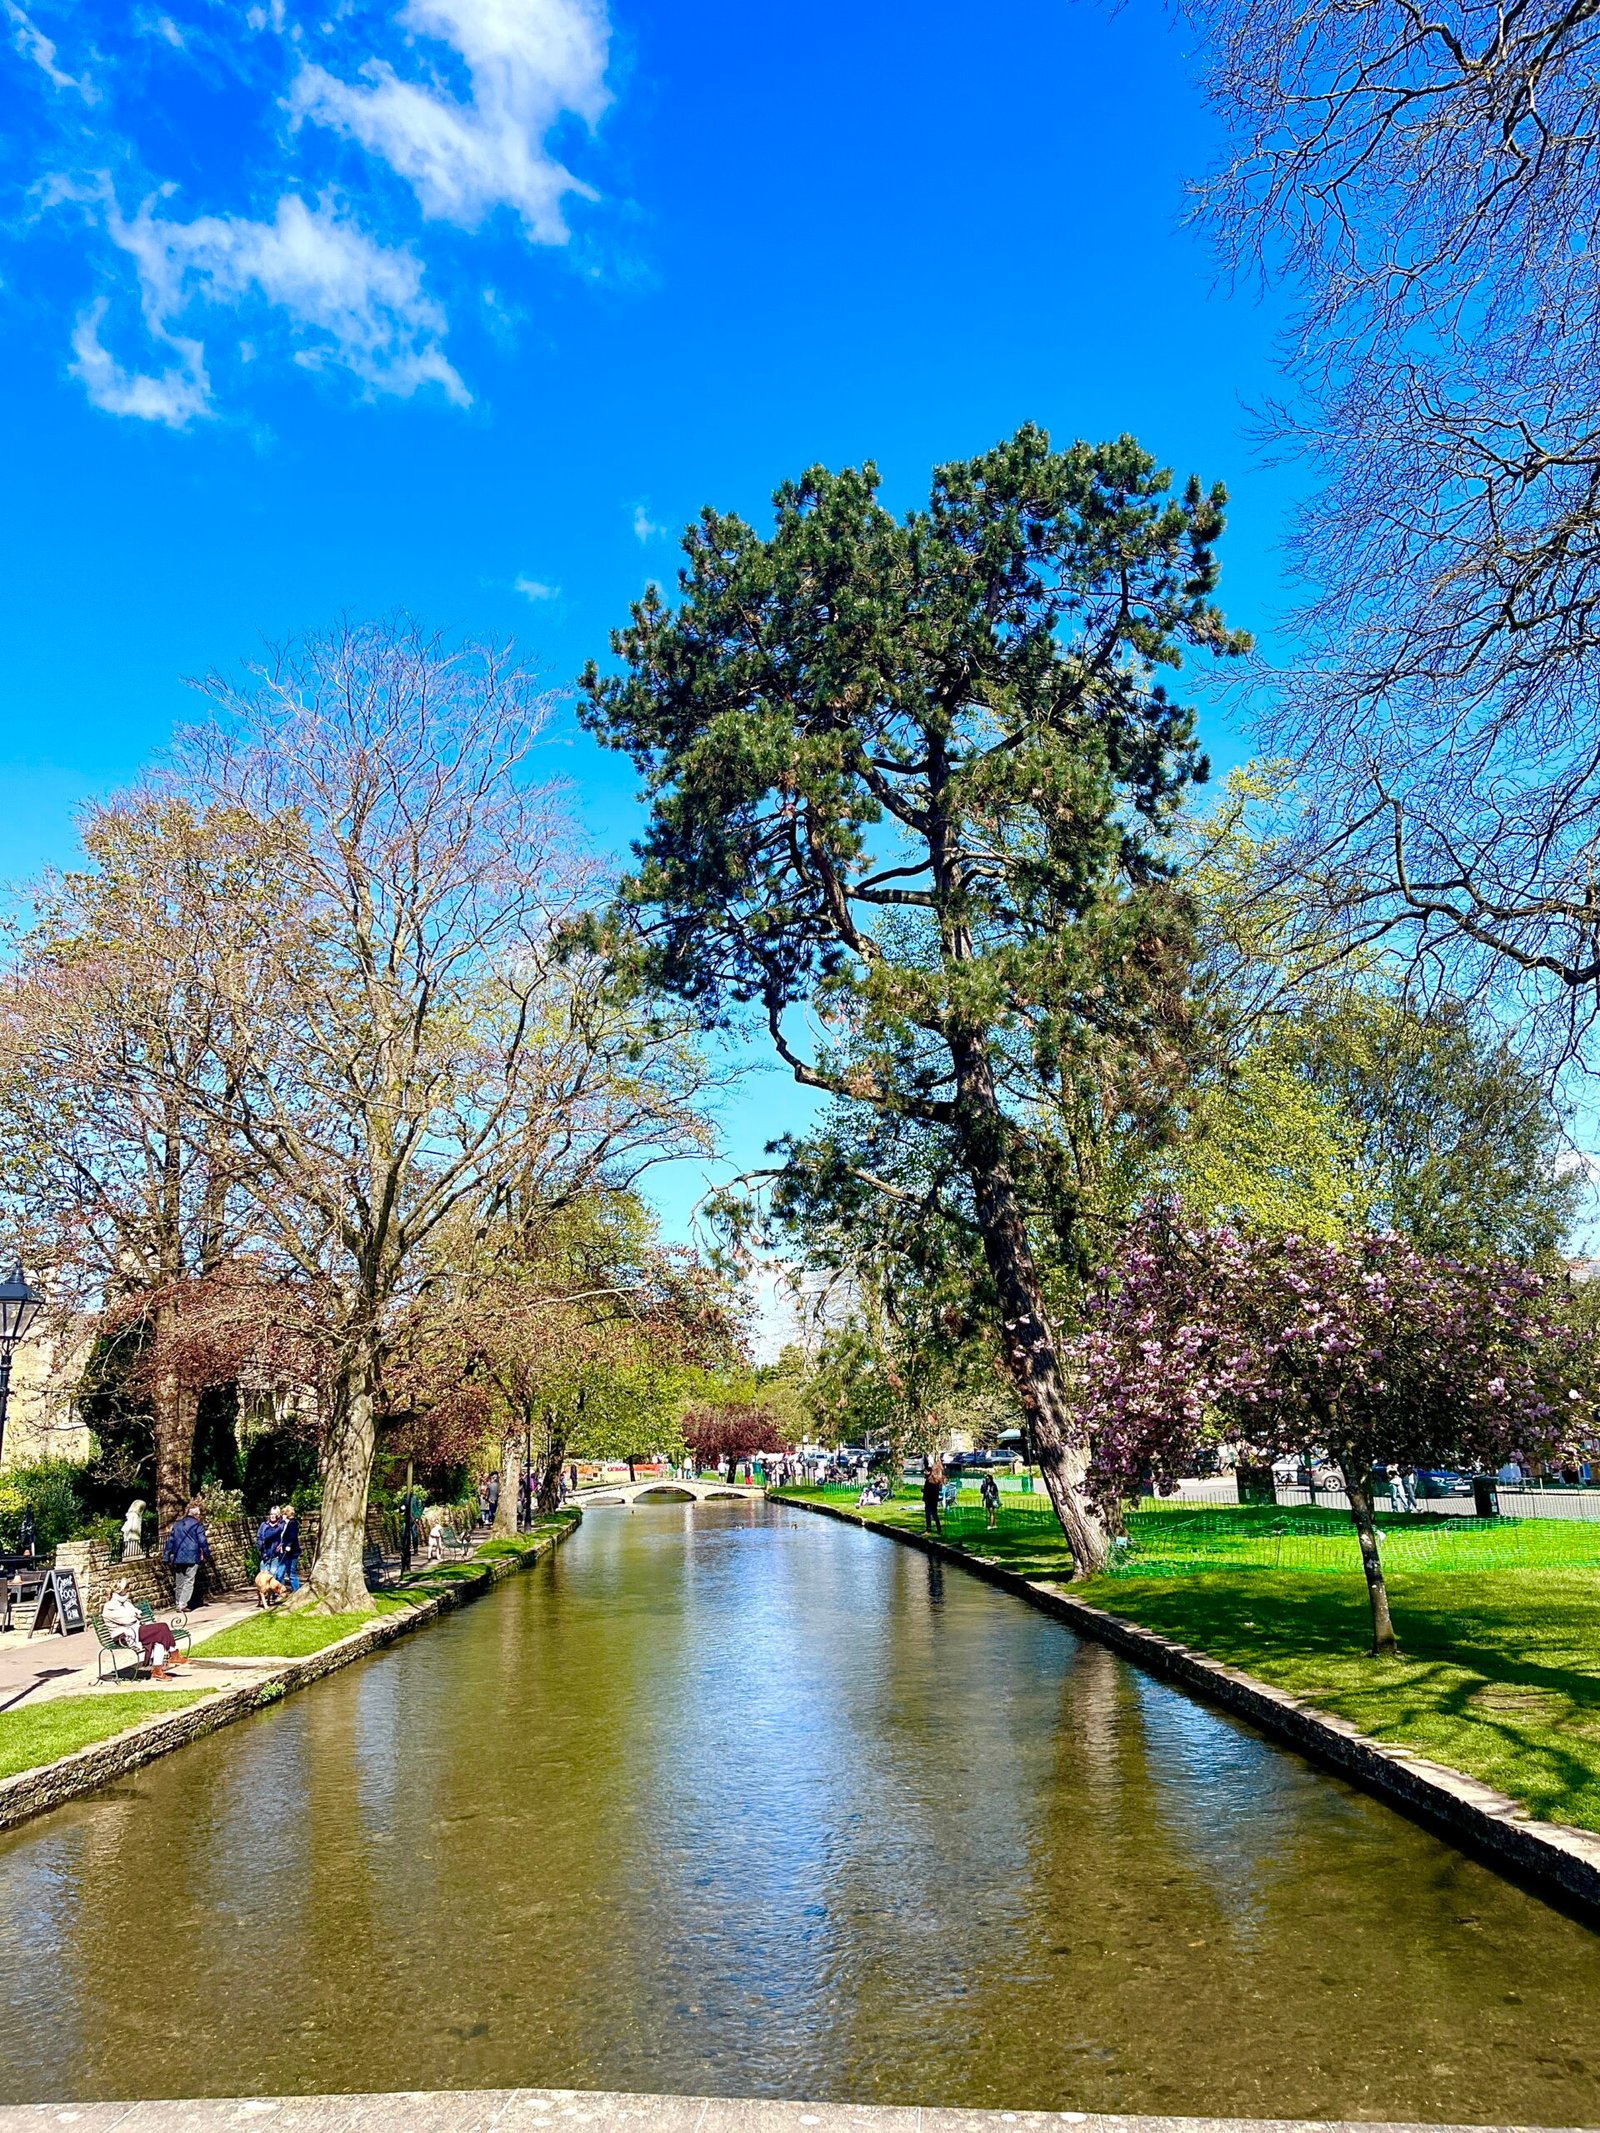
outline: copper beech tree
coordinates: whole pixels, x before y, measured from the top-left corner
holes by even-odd
[[[528,673],[491,647],[453,648],[405,624],[340,628],[299,642],[239,682],[208,681],[214,721],[189,737],[175,773],[206,806],[240,811],[274,833],[263,893],[270,916],[245,954],[202,963],[202,986],[224,1038],[213,1117],[235,1133],[263,1247],[326,1300],[330,1362],[321,1433],[322,1514],[311,1585],[336,1612],[370,1607],[362,1569],[365,1515],[390,1331],[450,1223],[557,1183],[561,1189],[704,1141],[691,1101],[701,1073],[698,1057],[569,951],[570,928],[600,885],[573,849],[561,797],[526,774],[546,708]]]

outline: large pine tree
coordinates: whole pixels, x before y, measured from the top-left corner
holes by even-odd
[[[778,491],[772,536],[709,508],[686,534],[676,609],[650,588],[612,641],[621,672],[584,674],[587,721],[644,773],[651,816],[628,891],[652,977],[719,1025],[757,1015],[799,1082],[947,1136],[965,1176],[1009,1367],[1080,1573],[1104,1561],[1105,1533],[1083,1489],[1088,1454],[1067,1396],[1030,1228],[1037,1159],[1028,1115],[1041,1087],[1087,1058],[1140,1051],[1183,989],[1190,924],[1162,857],[1165,832],[1185,785],[1203,773],[1191,715],[1156,678],[1196,650],[1225,654],[1244,648],[1212,603],[1223,494],[1191,481],[1182,496],[1131,438],[1059,452],[1031,425],[986,454],[936,470],[927,506],[898,521],[877,502],[877,470],[811,471]]]

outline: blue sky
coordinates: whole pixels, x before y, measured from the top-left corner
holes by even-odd
[[[1286,477],[1254,462],[1245,411],[1273,382],[1271,303],[1218,290],[1203,237],[1183,228],[1184,186],[1214,147],[1183,35],[1158,1],[1023,0],[982,12],[936,0],[816,0],[800,11],[660,0],[330,0],[130,0],[0,0],[6,110],[0,348],[6,416],[0,873],[11,881],[71,854],[76,803],[128,780],[193,708],[181,679],[335,615],[405,608],[438,626],[517,640],[564,686],[650,576],[671,574],[673,533],[706,501],[760,517],[773,485],[807,464],[877,458],[892,505],[914,502],[934,461],[977,451],[1029,418],[1064,439],[1130,430],[1179,472],[1226,479],[1234,500],[1222,595],[1232,618],[1267,633],[1284,599],[1277,548],[1289,499]],[[635,822],[628,766],[593,749],[566,720],[549,747],[596,839],[620,849]],[[795,1107],[777,1076],[761,1076],[729,1109],[733,1154],[748,1161]],[[680,1177],[664,1193],[675,1224],[699,1184]]]

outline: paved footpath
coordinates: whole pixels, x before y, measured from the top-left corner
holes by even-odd
[[[250,1617],[257,1611],[255,1593],[222,1595],[189,1615],[189,1628],[195,1647],[195,1661],[178,1669],[168,1684],[146,1680],[99,1686],[100,1644],[89,1627],[69,1637],[47,1632],[31,1638],[21,1626],[0,1637],[0,1709],[25,1709],[66,1694],[94,1693],[106,1699],[134,1688],[142,1690],[180,1690],[191,1685],[212,1687],[246,1677],[247,1667],[219,1661],[205,1662],[203,1640]]]
[[[499,2090],[261,2099],[231,2099],[0,2107],[0,2133],[214,2133],[254,2127],[277,2133],[537,2133],[541,2127],[588,2133],[1060,2133],[1068,2126],[1090,2133],[1527,2133],[1527,2129],[1435,2126],[1415,2129],[1373,2124],[1120,2116],[1074,2112],[1016,2112],[593,2093],[553,2090]]]
[[[251,1679],[258,1671],[282,1664],[281,1659],[207,1659],[204,1642],[258,1612],[256,1594],[252,1589],[224,1594],[189,1612],[188,1623],[194,1647],[192,1662],[177,1669],[165,1683],[146,1678],[117,1684],[101,1680],[99,1642],[89,1627],[69,1638],[49,1632],[30,1638],[22,1626],[0,1635],[0,1712],[31,1707],[63,1695],[93,1693],[103,1700],[133,1690],[158,1692],[230,1687]],[[399,1557],[384,1557],[384,1584],[392,1584],[399,1573]],[[487,1528],[477,1528],[470,1536],[475,1547],[492,1537]],[[19,1608],[18,1624],[27,1618]]]

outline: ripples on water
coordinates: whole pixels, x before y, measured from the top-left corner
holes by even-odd
[[[883,1540],[799,1513],[733,1505],[597,1511],[555,1560],[411,1641],[0,1842],[0,2094],[5,2100],[467,2086],[550,2085],[1091,2110],[1586,2123],[1600,2122],[1600,1938],[1371,1802],[1004,1596]]]

